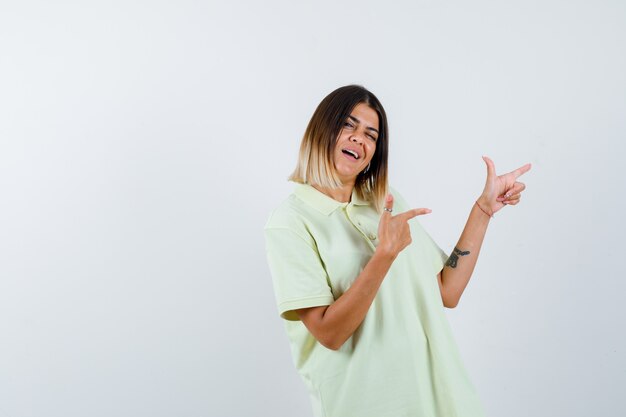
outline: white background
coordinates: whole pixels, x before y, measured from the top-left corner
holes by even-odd
[[[446,252],[453,248],[486,176],[481,154],[489,155],[502,173],[531,161],[534,168],[520,179],[528,185],[519,206],[504,208],[491,222],[477,267],[458,307],[447,312],[469,372],[490,416],[621,417],[626,376],[624,240],[626,105],[626,3],[619,1],[305,1],[226,2],[178,1],[36,2],[3,0],[0,13],[0,417],[168,416],[275,417],[311,416],[309,399],[292,363],[288,342],[274,303],[262,231],[269,212],[293,190],[286,178],[294,167],[302,134],[318,102],[335,88],[354,82],[366,86],[384,103],[390,123],[390,181],[412,205],[434,210],[419,220]]]

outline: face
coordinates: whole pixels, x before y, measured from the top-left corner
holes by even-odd
[[[354,184],[358,175],[361,171],[365,170],[372,159],[376,149],[376,145],[379,135],[379,120],[376,111],[364,103],[360,103],[355,106],[350,115],[344,122],[343,128],[339,134],[334,153],[334,160],[337,173],[344,184]]]

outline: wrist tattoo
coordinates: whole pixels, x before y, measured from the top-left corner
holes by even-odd
[[[462,251],[455,247],[452,254],[450,256],[445,265],[450,267],[452,268],[456,268],[459,257],[460,256],[465,256],[471,253],[469,252],[471,251]]]

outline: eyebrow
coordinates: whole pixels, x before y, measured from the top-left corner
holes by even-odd
[[[361,121],[355,117],[351,115],[348,116],[348,117],[353,120],[357,123],[360,123]],[[379,134],[379,131],[376,129],[372,127],[369,127],[365,128],[374,131],[378,134]]]

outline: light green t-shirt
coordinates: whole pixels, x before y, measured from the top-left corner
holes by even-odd
[[[309,185],[295,183],[295,191],[271,213],[264,228],[267,255],[279,313],[284,320],[296,369],[308,388],[315,417],[484,417],[484,411],[476,391],[464,367],[446,316],[436,275],[442,270],[447,257],[420,225],[416,218],[409,220],[412,242],[395,259],[363,321],[352,336],[336,351],[326,348],[316,340],[295,314],[294,309],[331,304],[348,289],[372,256],[378,243],[378,227],[380,216],[370,203],[360,200],[354,190],[349,203],[338,202]],[[390,191],[394,196],[394,215],[411,209],[399,193],[390,186]]]

